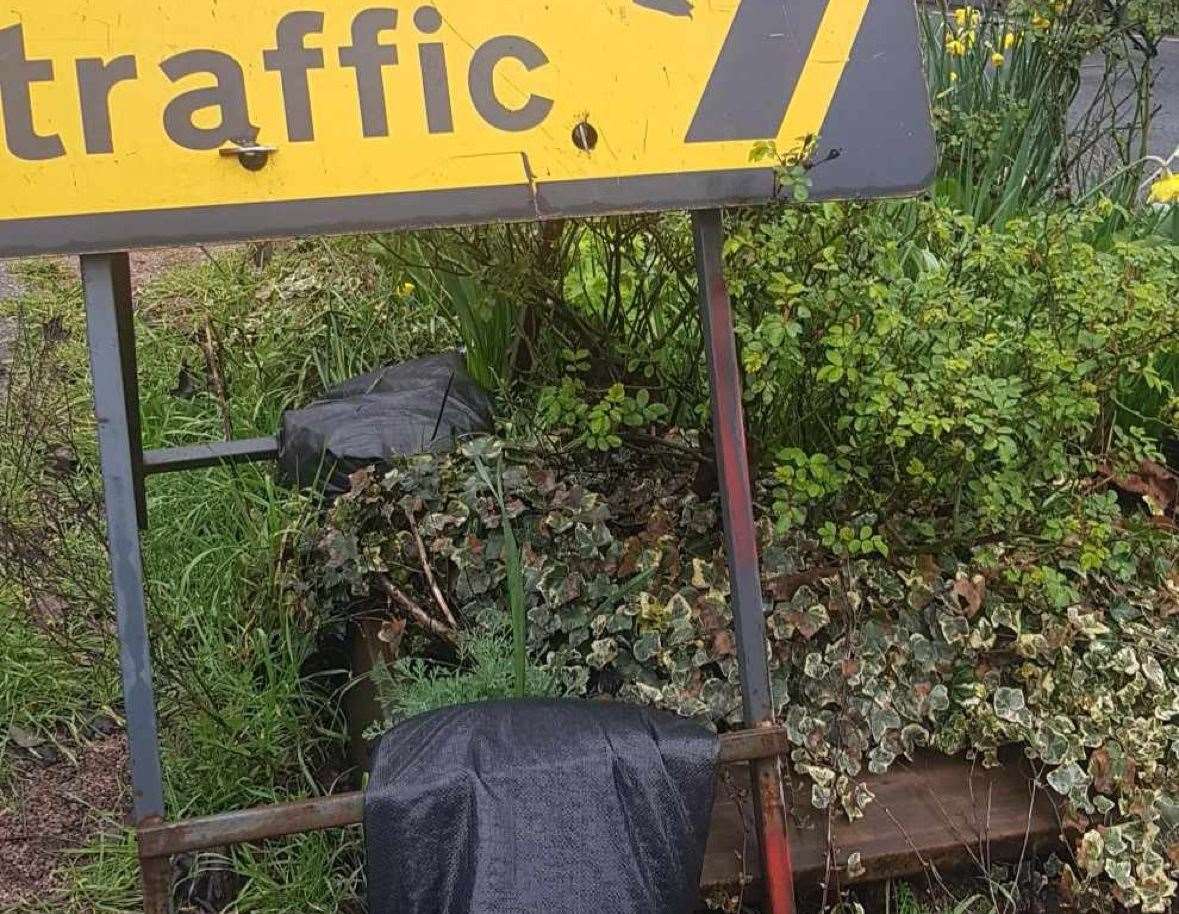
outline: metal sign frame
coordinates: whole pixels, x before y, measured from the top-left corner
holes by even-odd
[[[144,481],[146,474],[190,470],[213,465],[274,459],[278,451],[276,439],[264,438],[144,452],[141,443],[130,265],[127,253],[82,255],[81,263],[108,533],[111,576],[117,616],[124,701],[130,750],[134,805],[146,914],[166,914],[170,911],[171,855],[362,822],[363,797],[354,793],[176,822],[166,819],[140,536],[147,520]],[[740,378],[729,295],[723,272],[723,230],[721,210],[712,209],[692,212],[701,319],[709,366],[712,416],[746,730],[723,736],[721,762],[749,762],[765,896],[770,914],[792,914],[794,893],[780,755],[789,749],[786,734],[777,723],[771,683]]]
[[[424,193],[258,200],[258,188],[235,172],[242,201],[122,212],[77,210],[51,215],[38,211],[0,218],[0,256],[67,252],[80,254],[129,747],[135,814],[146,914],[170,911],[171,855],[361,822],[364,798],[347,794],[181,821],[166,820],[140,533],[147,522],[146,475],[276,458],[279,445],[270,437],[146,451],[142,448],[129,256],[109,250],[161,245],[680,209],[692,210],[700,314],[708,358],[711,406],[746,729],[721,738],[722,762],[749,762],[765,898],[769,914],[793,914],[794,892],[780,756],[788,750],[787,734],[775,719],[738,362],[730,301],[723,271],[722,206],[771,202],[777,194],[774,170],[736,159],[731,167],[646,174],[621,173],[573,180],[535,180],[523,155],[525,176],[493,187],[451,187]],[[813,140],[812,198],[841,199],[912,195],[931,182],[935,161],[913,0],[799,0],[788,7],[779,0],[740,0],[692,120],[677,135],[683,143],[762,141],[779,136],[786,106],[809,91],[823,92],[822,132]],[[27,59],[19,24],[0,31],[0,77],[25,81],[16,102],[23,105],[30,80],[52,79],[52,65]],[[274,151],[254,136],[206,153],[237,160],[253,175]],[[827,24],[847,40],[847,21],[828,15],[850,3],[861,18],[851,49],[822,44]],[[646,11],[683,16],[687,0],[632,0]],[[807,82],[810,65],[840,67],[838,78]],[[570,141],[588,154],[590,123],[577,123]],[[214,174],[203,160],[188,177]]]

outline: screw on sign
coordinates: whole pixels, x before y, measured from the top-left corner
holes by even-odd
[[[744,0],[722,5],[692,0],[437,0],[407,4],[328,0],[309,10],[297,0],[187,0],[0,0],[0,257],[42,253],[81,253],[132,770],[146,909],[161,914],[168,907],[169,853],[358,822],[357,805],[322,802],[166,822],[138,530],[146,520],[143,474],[275,457],[276,442],[266,438],[144,453],[140,437],[129,262],[121,250],[142,246],[685,209],[693,210],[697,261],[746,726],[759,735],[775,733],[737,360],[722,257],[721,206],[771,203],[778,197],[775,170],[751,159],[752,146],[772,143],[784,156],[812,148],[811,196],[822,199],[898,196],[920,192],[933,177],[934,152],[913,0]],[[792,880],[777,748],[751,754],[764,890],[772,914],[792,911]]]

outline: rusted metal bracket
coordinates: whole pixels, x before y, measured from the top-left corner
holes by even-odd
[[[360,791],[167,823],[160,822],[146,825],[138,830],[140,859],[150,860],[217,847],[280,837],[297,833],[323,830],[360,824],[363,817],[364,797]],[[752,731],[741,731],[724,734],[720,737],[719,763],[723,765],[778,755],[788,750],[789,742],[785,728],[775,727]]]

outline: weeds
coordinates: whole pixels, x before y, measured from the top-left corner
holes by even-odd
[[[152,477],[147,484],[150,525],[143,540],[169,811],[193,815],[323,793],[342,778],[342,733],[333,671],[312,672],[318,620],[309,619],[283,574],[290,546],[316,510],[308,498],[282,489],[259,466]],[[28,278],[32,291],[16,304],[21,332],[0,445],[0,643],[0,722],[50,733],[101,706],[117,704],[117,680],[81,311],[76,281],[69,273],[39,265]],[[228,427],[238,436],[273,434],[281,411],[352,373],[454,343],[447,324],[404,291],[405,278],[374,269],[358,243],[314,242],[285,249],[260,273],[236,252],[170,273],[144,290],[138,313],[140,382],[146,447],[171,446],[222,437]],[[357,840],[313,835],[232,851],[233,866],[243,877],[239,906],[249,911],[341,910],[356,887]],[[127,911],[136,908],[138,876],[131,838],[107,835],[78,856],[66,900],[72,910]],[[207,858],[196,858],[186,884],[200,884]]]

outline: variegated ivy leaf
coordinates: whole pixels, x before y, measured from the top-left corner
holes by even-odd
[[[1076,629],[1089,638],[1097,638],[1110,633],[1110,629],[1101,620],[1096,612],[1084,612],[1082,607],[1073,605],[1067,609],[1067,617]]]
[[[970,631],[970,624],[965,617],[957,615],[942,615],[939,620],[939,627],[943,637],[948,644],[957,644],[966,640]]]
[[[1143,674],[1149,683],[1157,690],[1162,690],[1166,688],[1166,677],[1163,668],[1155,657],[1153,653],[1144,652],[1141,657],[1141,667]]]
[[[634,644],[632,651],[635,659],[641,663],[645,663],[660,653],[662,649],[660,635],[656,632],[649,632],[640,637]]]
[[[1121,888],[1125,890],[1133,887],[1132,869],[1131,860],[1106,857],[1104,869],[1106,874]]]
[[[1021,689],[1008,687],[1000,687],[995,692],[993,702],[995,713],[1002,720],[1013,723],[1020,723],[1025,722],[1027,709],[1025,695]]]
[[[809,678],[816,680],[824,678],[830,670],[830,668],[825,661],[822,654],[816,652],[812,652],[806,656],[803,669],[804,674]]]
[[[1047,777],[1048,784],[1058,793],[1064,796],[1070,796],[1076,791],[1082,788],[1087,788],[1090,781],[1089,775],[1075,762],[1071,762],[1050,772]]]
[[[595,669],[603,669],[617,657],[619,648],[617,642],[614,638],[605,638],[593,641],[588,659],[589,665]]]
[[[1006,629],[1018,635],[1021,631],[1021,619],[1019,609],[1002,603],[990,610],[990,620],[996,629]]]
[[[1090,829],[1083,837],[1081,841],[1078,856],[1078,862],[1085,871],[1092,876],[1102,871],[1104,865],[1105,843],[1101,833],[1094,829]]]
[[[881,745],[879,745],[872,750],[869,757],[868,770],[874,774],[882,774],[888,770],[896,758],[896,754]]]
[[[881,741],[889,730],[899,729],[902,723],[901,718],[892,707],[884,708],[874,705],[869,714],[869,725],[874,740]]]

